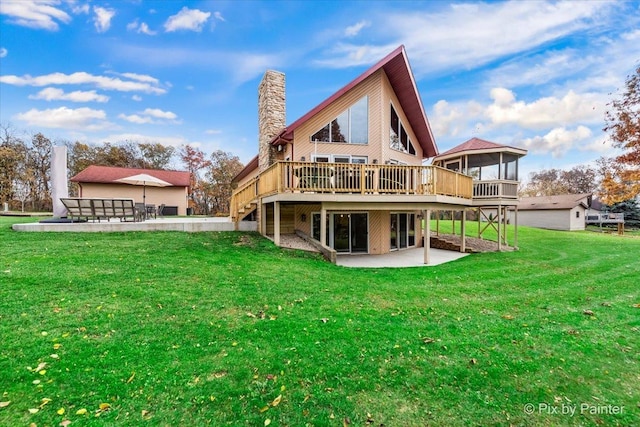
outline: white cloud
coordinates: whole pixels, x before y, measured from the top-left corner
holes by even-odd
[[[114,126],[106,120],[106,113],[102,110],[97,110],[85,107],[76,109],[71,109],[67,107],[62,107],[55,109],[50,109],[42,110],[32,109],[24,113],[16,114],[15,119],[26,122],[27,126],[52,128],[75,129],[80,129],[86,131],[93,131],[113,128]]]
[[[221,12],[217,11],[213,13],[213,15],[215,19],[220,21],[224,22],[226,21],[224,17],[222,16]]]
[[[132,73],[122,73],[118,74],[129,79],[148,83],[155,85],[159,84],[159,80],[151,76],[142,74]]]
[[[134,101],[138,101],[136,102],[142,101],[142,97],[138,95],[134,95],[130,98]]]
[[[93,85],[104,90],[113,90],[127,92],[136,91],[155,94],[165,94],[166,90],[158,86],[157,81],[151,77],[128,73],[130,81],[110,77],[93,75],[85,72],[77,72],[72,74],[56,73],[34,77],[29,75],[20,76],[12,75],[0,76],[0,83],[9,84],[19,86],[38,86],[61,85]]]
[[[58,21],[65,23],[71,22],[71,17],[65,12],[56,6],[60,5],[60,0],[23,0],[19,1],[4,1],[0,2],[0,14],[10,16],[9,22],[22,26],[37,29],[42,29],[56,32],[59,28]]]
[[[77,15],[80,14],[88,14],[90,11],[90,7],[88,3],[87,3],[80,5],[75,4],[75,0],[67,0],[70,4],[71,9],[73,13]]]
[[[155,31],[151,30],[147,24],[145,22],[139,23],[138,19],[137,19],[127,25],[127,30],[130,31],[135,31],[140,34],[140,33],[148,35],[155,35],[158,33]]]
[[[366,21],[363,20],[351,26],[349,26],[345,29],[344,34],[345,36],[349,37],[353,37],[359,34],[360,31],[364,28],[370,26],[370,22]]]
[[[0,47],[0,58],[3,58],[7,56],[8,54],[8,50],[6,48],[2,47],[1,49]]]
[[[151,117],[138,115],[138,114],[127,115],[123,114],[119,114],[118,117],[119,118],[132,123],[139,124],[149,124],[153,123],[153,119]]]
[[[129,115],[121,114],[118,117],[126,121],[138,124],[150,124],[173,123],[180,123],[177,119],[177,115],[172,112],[148,108],[143,111],[136,114]]]
[[[95,90],[87,91],[74,91],[66,94],[62,89],[54,88],[49,87],[42,90],[35,95],[29,95],[29,99],[52,101],[62,100],[74,102],[95,102],[104,103],[109,101],[109,97],[105,95],[97,94]]]
[[[143,114],[153,117],[163,119],[170,120],[174,120],[178,117],[175,113],[168,111],[163,111],[159,109],[152,109],[148,108],[144,110]]]
[[[209,130],[205,130],[205,134],[213,135],[222,134],[222,130],[212,129],[207,129]]]
[[[94,6],[93,10],[95,14],[94,21],[95,26],[97,31],[100,33],[106,32],[110,27],[111,23],[111,19],[115,16],[116,12],[114,9],[108,9],[100,7]]]
[[[435,72],[449,72],[453,69],[468,69],[477,67],[504,56],[522,52],[585,29],[592,29],[605,19],[607,11],[616,6],[610,2],[535,2],[509,1],[505,2],[459,3],[448,4],[438,12],[387,12],[378,16],[372,24],[380,34],[381,39],[388,40],[384,45],[339,43],[327,52],[327,58],[317,62],[321,65],[338,68],[371,64],[402,43],[411,54],[413,70],[418,76]]]
[[[490,93],[493,103],[486,108],[485,115],[495,125],[503,125],[512,124],[529,129],[543,129],[555,126],[564,126],[576,123],[597,123],[602,122],[604,109],[607,101],[603,95],[591,93],[580,94],[570,91],[562,98],[552,97],[544,97],[529,103],[522,101],[517,101],[514,92],[504,88],[493,88]]]
[[[210,12],[203,12],[197,9],[190,9],[185,6],[175,15],[170,16],[165,23],[164,26],[166,32],[171,32],[179,30],[188,30],[200,32],[211,14]]]
[[[518,145],[523,147],[534,153],[539,153],[546,154],[550,152],[553,157],[559,157],[571,149],[579,142],[591,137],[592,133],[590,129],[584,126],[579,126],[573,130],[569,130],[564,127],[554,128],[543,136],[537,136],[532,138],[528,138],[517,141]]]

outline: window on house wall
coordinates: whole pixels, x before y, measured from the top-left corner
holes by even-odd
[[[368,95],[358,101],[321,129],[311,136],[311,142],[326,142],[341,143],[364,144],[368,144]]]
[[[578,211],[576,211],[576,218],[580,218],[580,212]]]
[[[393,149],[415,155],[416,151],[414,146],[408,135],[406,128],[402,123],[393,105],[391,105],[390,126],[390,147]]]
[[[368,156],[362,156],[340,155],[312,155],[313,161],[318,162],[346,163],[362,164],[366,164],[368,160]]]

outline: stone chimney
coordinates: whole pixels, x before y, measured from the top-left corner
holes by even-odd
[[[275,162],[275,158],[276,150],[270,145],[270,141],[284,129],[286,125],[285,94],[285,75],[279,71],[267,70],[264,75],[258,89],[258,111],[259,141],[258,170],[261,172]]]

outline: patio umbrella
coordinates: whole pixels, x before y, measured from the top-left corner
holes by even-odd
[[[116,180],[118,182],[134,185],[143,185],[143,204],[147,205],[146,204],[146,186],[163,187],[167,186],[171,186],[171,184],[165,181],[145,173],[141,173],[127,177]]]

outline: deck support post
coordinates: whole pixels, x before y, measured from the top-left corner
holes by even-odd
[[[461,227],[461,241],[460,252],[465,253],[466,251],[466,210],[462,210]]]
[[[267,211],[266,204],[262,203],[260,203],[260,209],[258,213],[259,217],[259,232],[264,236],[266,236],[267,232],[267,225],[266,227],[267,221],[266,213]]]
[[[275,201],[277,202],[274,202],[274,243],[276,246],[280,246],[280,202]]]
[[[514,249],[517,250],[518,248],[518,207],[516,204],[514,212]]]
[[[430,260],[430,237],[431,233],[430,228],[431,228],[430,223],[431,210],[423,210],[422,213],[424,220],[425,225],[424,232],[424,242],[423,247],[424,259],[423,261],[425,265],[428,265]]]
[[[320,220],[320,242],[322,246],[327,246],[326,244],[327,230],[327,226],[326,221],[327,211],[324,205],[324,204],[321,205]]]
[[[498,205],[497,212],[497,233],[498,251],[502,251],[502,233],[501,235],[502,227],[502,205]]]

